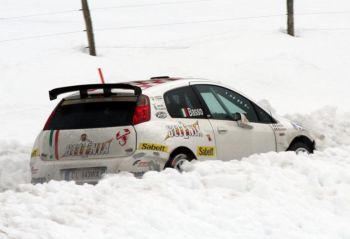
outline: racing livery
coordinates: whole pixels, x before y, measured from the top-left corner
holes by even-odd
[[[199,160],[225,160],[238,159],[257,153],[289,150],[312,153],[315,148],[314,139],[307,130],[297,124],[273,115],[241,93],[223,84],[201,79],[187,79],[164,77],[157,77],[144,81],[130,82],[115,84],[98,84],[71,86],[54,89],[49,92],[51,100],[56,99],[58,95],[70,92],[79,92],[62,99],[50,116],[35,142],[31,156],[30,164],[32,176],[32,183],[45,182],[51,180],[73,180],[79,183],[96,183],[103,175],[127,171],[139,176],[150,170],[159,171],[167,167],[173,167],[181,171],[181,166],[184,161]]]

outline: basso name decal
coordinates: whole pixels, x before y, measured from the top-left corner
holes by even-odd
[[[183,108],[181,110],[183,117],[190,117],[203,116],[203,114],[204,114],[202,109],[198,108],[199,109]]]
[[[197,155],[200,156],[214,156],[215,154],[215,147],[209,146],[201,146],[197,147]]]
[[[202,137],[203,134],[202,133],[200,130],[199,124],[197,120],[195,123],[188,125],[183,124],[185,123],[180,122],[179,121],[177,125],[173,125],[167,126],[168,132],[165,138],[165,140],[175,137],[183,137],[184,139],[188,139],[191,137]]]
[[[139,145],[139,149],[142,150],[161,151],[159,152],[168,152],[168,146],[164,145],[148,143],[142,143]]]

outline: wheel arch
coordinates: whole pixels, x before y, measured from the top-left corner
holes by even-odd
[[[176,155],[180,153],[185,153],[194,159],[197,160],[197,158],[193,152],[192,150],[187,147],[183,146],[182,146],[175,148],[170,154],[168,159],[165,165],[165,168],[171,166],[169,165],[170,163],[172,158]]]
[[[287,149],[287,151],[289,150],[291,146],[297,142],[301,142],[306,144],[310,146],[312,150],[312,153],[315,149],[315,141],[312,140],[306,136],[302,135],[300,135],[296,137],[292,140]]]

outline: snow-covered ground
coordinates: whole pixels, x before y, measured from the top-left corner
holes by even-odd
[[[350,59],[350,3],[346,0],[308,0],[295,2],[297,37],[293,38],[285,34],[285,1],[275,0],[181,0],[150,0],[118,1],[108,0],[90,1],[96,37],[98,58],[86,54],[86,41],[79,1],[59,0],[2,0],[0,11],[0,131],[0,238],[65,238],[69,237],[102,238],[334,238],[344,239],[350,238],[350,151],[350,99],[349,95]],[[187,173],[180,174],[172,170],[146,174],[143,179],[136,179],[128,174],[108,176],[96,186],[57,182],[34,186],[29,184],[29,157],[31,145],[56,102],[49,102],[47,91],[58,86],[99,82],[97,67],[102,67],[107,82],[137,80],[159,75],[204,77],[229,84],[257,100],[267,100],[278,113],[296,121],[326,137],[318,142],[319,151],[310,156],[297,156],[291,153],[270,153],[228,162],[202,162],[189,165]]]

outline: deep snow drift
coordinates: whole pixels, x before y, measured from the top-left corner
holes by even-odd
[[[285,0],[251,0],[190,0],[184,1],[162,0],[134,0],[132,4],[127,0],[108,0],[90,1],[95,30],[98,58],[86,55],[86,40],[79,1],[63,0],[58,1],[36,0],[3,0],[0,10],[0,68],[1,72],[0,103],[0,239],[75,238],[246,238],[334,238],[345,239],[350,237],[350,99],[349,95],[350,57],[350,4],[348,0],[319,0],[297,1],[295,5],[297,38],[292,38],[285,34]],[[278,113],[302,124],[325,139],[317,141],[319,151],[310,156],[287,153],[270,153],[228,162],[199,162],[188,165],[187,172],[180,174],[173,170],[147,173],[143,179],[136,179],[129,174],[109,175],[97,185],[78,186],[71,182],[52,182],[40,185],[30,185],[29,155],[34,140],[56,102],[49,102],[47,92],[54,87],[98,82],[97,67],[102,67],[107,82],[137,80],[159,75],[205,77],[229,84],[257,100],[266,99]],[[52,34],[50,37],[34,37]]]
[[[350,196],[350,146],[328,149],[310,156],[296,156],[293,152],[281,153],[270,153],[258,156],[252,156],[241,161],[193,163],[190,167],[189,171],[181,174],[172,169],[157,173],[151,172],[144,175],[143,179],[137,179],[127,173],[107,177],[95,186],[88,185],[80,186],[65,182],[52,182],[40,185],[23,184],[0,194],[0,238],[122,238],[299,238],[349,238]]]
[[[30,147],[25,147],[15,143],[3,143],[0,152],[0,209],[0,238],[64,238],[69,237],[100,238],[147,238],[296,238],[350,238],[350,230],[348,223],[350,216],[350,136],[349,132],[350,119],[347,115],[337,114],[334,108],[325,108],[310,115],[289,115],[288,117],[310,126],[312,130],[324,133],[325,139],[317,141],[323,151],[318,151],[313,155],[296,155],[292,152],[264,154],[227,162],[213,161],[197,162],[186,165],[186,172],[182,174],[170,169],[159,173],[155,172],[146,173],[142,179],[137,179],[127,173],[116,175],[108,175],[96,186],[87,185],[79,186],[71,182],[51,182],[35,186],[29,184],[29,159]]]

